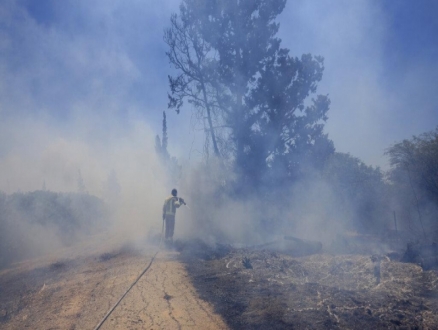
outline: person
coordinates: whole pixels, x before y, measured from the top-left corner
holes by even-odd
[[[168,243],[173,244],[173,239],[175,223],[175,217],[176,209],[182,205],[186,204],[183,198],[177,198],[177,189],[172,189],[171,196],[165,199],[163,207],[163,221],[165,221],[165,239]]]

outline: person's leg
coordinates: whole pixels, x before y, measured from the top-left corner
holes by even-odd
[[[172,241],[173,239],[175,223],[175,218],[174,216],[170,218],[169,225],[169,237]]]
[[[167,240],[170,236],[170,225],[171,217],[168,215],[166,215],[165,220],[165,239]]]

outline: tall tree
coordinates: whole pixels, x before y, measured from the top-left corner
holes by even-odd
[[[209,123],[208,130],[216,155],[220,154],[216,136],[223,136],[227,147],[231,146],[234,163],[242,178],[249,183],[259,182],[275,169],[282,168],[282,176],[293,177],[300,163],[315,150],[324,150],[327,155],[335,150],[322,131],[329,105],[329,97],[320,95],[308,103],[308,96],[315,93],[317,84],[322,77],[324,59],[307,54],[299,58],[290,57],[288,49],[281,48],[281,41],[276,35],[280,25],[274,20],[284,9],[286,0],[183,0],[180,7],[180,16],[172,15],[171,26],[165,33],[165,39],[170,49],[168,53],[169,61],[180,71],[178,76],[169,78],[171,92],[169,106],[179,112],[184,99],[188,100]]]
[[[390,163],[392,168],[391,177],[393,181],[402,181],[404,173],[413,191],[417,190],[422,195],[426,194],[427,198],[433,200],[438,206],[438,127],[433,131],[427,132],[418,136],[414,136],[409,140],[404,140],[391,146],[386,152],[390,159]]]
[[[430,237],[435,238],[438,232],[438,224],[437,220],[438,210],[438,127],[433,131],[427,132],[418,136],[414,136],[410,139],[395,144],[386,150],[386,154],[389,155],[391,167],[389,174],[389,179],[396,192],[395,198],[402,207],[408,216],[409,226],[411,226],[411,219],[413,214],[417,214],[422,234],[425,238]]]
[[[163,111],[162,130],[162,138],[158,135],[156,135],[155,142],[155,149],[158,156],[166,170],[171,184],[175,185],[178,180],[179,180],[181,172],[181,167],[178,163],[177,159],[169,154],[167,147],[168,147],[168,137],[167,120],[166,113],[167,112]]]
[[[163,111],[162,130],[162,138],[160,139],[159,135],[156,136],[155,141],[155,149],[157,154],[165,161],[170,158],[170,156],[167,149],[168,144],[167,123],[166,115],[165,111]]]
[[[165,31],[164,40],[169,46],[169,50],[166,54],[173,65],[180,73],[176,77],[168,76],[171,92],[169,95],[169,108],[174,108],[178,114],[183,104],[183,100],[187,98],[189,103],[199,110],[199,117],[203,118],[206,117],[208,121],[208,133],[211,137],[215,155],[220,156],[215,132],[213,124],[214,118],[213,118],[216,107],[215,98],[211,90],[212,83],[215,79],[214,60],[213,55],[211,55],[212,47],[202,37],[199,26],[188,10],[187,6],[183,3],[180,8],[182,16],[178,17],[175,13],[171,17],[171,27]]]

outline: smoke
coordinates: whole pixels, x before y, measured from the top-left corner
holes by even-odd
[[[338,151],[351,153],[369,164],[388,169],[388,162],[383,150],[396,141],[434,129],[437,117],[437,98],[431,90],[438,73],[436,62],[436,46],[432,41],[436,32],[436,24],[429,13],[436,12],[436,6],[431,3],[419,5],[396,2],[386,3],[379,1],[288,1],[286,8],[280,17],[280,28],[279,32],[283,45],[291,49],[291,53],[297,56],[304,52],[323,56],[325,67],[324,76],[318,88],[320,94],[330,94],[331,108],[325,130],[333,141]]]
[[[290,3],[295,13],[286,12],[286,27],[282,24],[280,35],[295,56],[310,50],[313,54],[320,54],[326,57],[329,79],[318,92],[335,93],[335,100],[332,104],[332,108],[335,113],[336,128],[328,127],[328,131],[336,144],[339,140],[341,150],[355,149],[368,160],[374,156],[373,163],[380,163],[383,153],[382,137],[384,129],[379,124],[380,109],[390,107],[385,97],[380,79],[383,62],[381,63],[384,24],[379,5],[362,2],[351,4],[328,4],[324,3],[312,4],[298,1]],[[196,206],[192,216],[197,221],[191,228],[205,236],[212,236],[219,240],[227,239],[248,243],[255,242],[286,230],[311,238],[329,240],[349,226],[357,230],[361,211],[370,215],[365,197],[361,199],[348,198],[347,192],[352,192],[355,182],[345,182],[349,187],[342,192],[338,188],[339,184],[315,174],[301,179],[298,185],[293,186],[292,180],[288,189],[270,187],[271,191],[250,193],[251,187],[240,187],[240,191],[249,191],[248,196],[242,196],[233,189],[233,185],[240,184],[233,179],[232,169],[227,171],[210,165],[209,167],[197,169],[187,184],[187,191],[191,191],[192,199],[201,206]],[[380,155],[373,154],[376,144],[382,147]],[[276,175],[280,178],[287,178],[280,168]],[[290,16],[296,16],[298,21],[290,20]],[[289,40],[294,40],[294,44],[289,47]],[[258,166],[254,164],[246,164],[247,167]],[[324,28],[320,29],[316,22],[320,23]],[[311,49],[299,49],[310,45]],[[314,42],[321,47],[313,47]],[[333,67],[338,70],[335,75]],[[365,187],[361,187],[368,193]]]
[[[50,192],[79,193],[97,197],[107,204],[108,211],[104,226],[98,227],[104,234],[109,235],[115,244],[128,240],[133,241],[144,238],[153,227],[160,227],[162,198],[165,194],[166,174],[155,154],[154,145],[154,133],[146,123],[134,118],[124,121],[122,125],[110,123],[104,118],[94,121],[90,117],[88,124],[83,126],[83,119],[64,125],[65,131],[50,127],[47,121],[38,120],[23,122],[18,119],[1,122],[2,132],[8,131],[8,127],[23,127],[23,132],[10,133],[13,141],[0,159],[0,190],[9,194],[16,192],[29,192],[37,190],[45,190]],[[40,223],[19,216],[24,212],[18,204],[12,213],[5,214],[3,209],[2,219],[6,224],[10,236],[21,237],[19,241],[25,241],[27,245],[19,248],[26,252],[17,253],[21,258],[56,250],[65,243],[59,234],[59,223],[72,221],[68,217],[56,220],[57,226],[49,221]],[[82,232],[77,235],[77,242],[89,236],[89,227],[84,227]],[[67,204],[76,213],[85,208],[84,204]],[[104,135],[105,139],[94,137],[103,126],[107,131],[98,133]],[[51,210],[47,207],[46,218],[57,209],[58,205],[52,205],[55,210]],[[90,222],[100,222],[102,220],[89,218]]]
[[[0,190],[8,194],[41,190],[70,193],[74,192],[96,196],[108,205],[110,216],[106,225],[114,241],[137,240],[161,228],[161,206],[165,197],[175,185],[190,206],[177,210],[176,237],[200,237],[212,242],[220,240],[250,244],[262,243],[280,233],[328,242],[339,232],[355,226],[360,207],[356,201],[347,202],[333,183],[315,174],[286,191],[269,191],[244,197],[232,195],[236,174],[214,163],[207,167],[186,161],[181,182],[170,181],[166,170],[155,155],[154,136],[161,131],[161,111],[167,108],[167,76],[170,70],[164,53],[167,49],[162,39],[163,29],[169,25],[170,13],[178,10],[179,0],[170,0],[146,6],[144,2],[102,1],[50,1],[6,0],[0,4],[0,115]],[[326,130],[339,151],[350,152],[368,163],[386,166],[382,150],[395,141],[426,130],[434,123],[436,96],[430,89],[436,79],[436,63],[412,59],[407,69],[397,75],[389,71],[386,57],[391,25],[384,10],[376,1],[335,2],[313,1],[290,1],[281,17],[279,35],[294,57],[308,52],[325,57],[325,72],[317,93],[330,95],[331,105]],[[29,224],[17,214],[10,214],[15,230],[9,233],[11,237],[22,237],[28,244],[25,250],[45,252],[64,245],[54,226]],[[180,158],[194,156],[202,143],[187,136],[200,133],[191,132],[190,117],[184,111],[178,118],[168,115],[169,153]]]
[[[349,232],[377,233],[389,223],[385,219],[387,210],[380,211],[379,207],[386,201],[373,191],[367,191],[368,195],[359,197],[354,194],[356,188],[359,194],[367,192],[359,184],[352,182],[343,182],[330,175],[345,175],[345,173],[332,171],[328,177],[324,176],[320,171],[307,169],[307,174],[287,187],[272,187],[242,195],[234,190],[239,176],[213,161],[206,165],[200,165],[184,173],[179,191],[190,205],[190,209],[180,209],[177,213],[177,236],[186,239],[200,238],[211,244],[220,243],[238,244],[247,246],[262,244],[289,236],[321,242],[325,249],[330,249],[339,236]],[[372,214],[364,213],[364,205],[372,204]],[[360,180],[356,176],[353,180]]]
[[[85,1],[60,3],[49,1],[42,2],[7,0],[0,4],[0,110],[0,191],[10,195],[18,192],[24,194],[39,190],[58,193],[78,193],[97,197],[106,203],[109,211],[104,230],[110,241],[136,240],[147,235],[153,226],[161,228],[161,202],[167,194],[166,174],[156,156],[153,143],[160,123],[161,110],[166,108],[166,74],[147,65],[153,62],[165,67],[164,46],[155,48],[162,43],[162,32],[167,21],[169,8],[173,1],[163,3],[153,9],[140,2],[130,3],[104,1],[92,4]],[[2,254],[13,254],[21,259],[54,250],[66,244],[54,223],[30,223],[32,219],[20,216],[23,210],[17,205],[14,212],[2,213],[2,239],[8,235],[16,241],[25,242],[20,253],[2,249]],[[90,235],[85,228],[77,240]],[[81,205],[71,206],[80,212]],[[59,218],[58,222],[70,220]]]

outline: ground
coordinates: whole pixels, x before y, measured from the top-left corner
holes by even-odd
[[[208,253],[195,256],[191,253],[186,253],[182,248],[182,256],[195,287],[203,299],[213,304],[217,313],[223,316],[230,328],[237,329],[427,329],[438,329],[438,278],[436,270],[424,271],[418,264],[396,262],[385,255],[356,255],[350,254],[334,255],[322,252],[308,256],[297,257],[261,249],[231,249],[223,256],[209,257]]]
[[[108,252],[97,255],[57,261],[43,264],[32,262],[25,262],[11,269],[0,272],[0,329],[94,329],[104,316],[148,264],[153,255],[154,248],[149,251],[123,248],[115,252]],[[177,259],[178,253],[170,251],[161,251],[155,259],[151,267],[126,296],[106,321],[102,325],[101,329],[226,329],[227,327],[221,317],[214,313],[211,305],[200,299],[190,282],[186,269]]]
[[[199,241],[176,244],[177,250],[161,250],[150,268],[123,300],[100,329],[342,329],[438,329],[438,276],[435,270],[424,271],[419,265],[399,262],[386,255],[344,254],[331,254],[324,252],[299,257],[264,249],[235,248],[223,245],[209,246]],[[54,260],[35,260],[22,263],[0,272],[0,329],[93,329],[147,265],[156,251],[156,247],[144,248],[126,246],[121,248]]]

